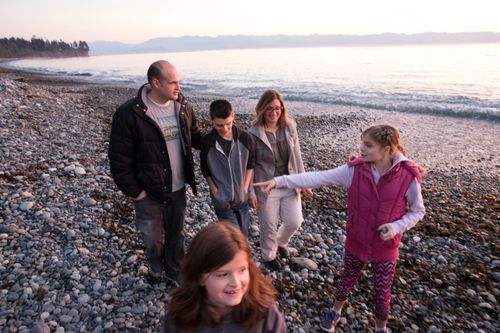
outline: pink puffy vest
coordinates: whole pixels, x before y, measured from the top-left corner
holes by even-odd
[[[348,190],[348,220],[346,228],[346,249],[364,262],[395,260],[399,254],[399,245],[402,235],[398,234],[391,240],[383,241],[377,229],[380,225],[398,220],[407,212],[407,201],[405,195],[414,178],[421,184],[421,175],[416,164],[409,160],[402,161],[379,179],[379,183],[375,185],[371,169],[371,163],[365,163],[362,158],[356,158],[348,164],[355,168],[352,183]]]

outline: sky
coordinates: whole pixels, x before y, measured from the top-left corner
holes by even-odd
[[[457,32],[500,31],[500,0],[301,0],[146,0],[141,1],[133,0],[0,0],[0,37],[17,37],[29,39],[33,36],[55,40],[71,41],[78,40],[93,42],[98,40],[115,41],[134,44],[159,37],[238,35],[266,35],[353,34],[357,35],[386,33]]]

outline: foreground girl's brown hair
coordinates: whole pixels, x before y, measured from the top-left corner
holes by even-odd
[[[237,227],[226,223],[213,223],[205,227],[194,237],[182,264],[181,269],[182,282],[180,287],[174,290],[171,294],[172,298],[168,307],[168,315],[173,325],[182,330],[193,331],[200,326],[206,324],[218,325],[222,319],[215,309],[208,301],[205,287],[200,284],[204,274],[212,272],[232,260],[239,251],[243,251],[247,254],[250,279],[248,291],[239,305],[235,306],[231,314],[235,322],[250,330],[254,327],[257,322],[262,319],[268,310],[276,301],[276,291],[271,282],[265,277],[252,260],[251,251],[248,241]]]

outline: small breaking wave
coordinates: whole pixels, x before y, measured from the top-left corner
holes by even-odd
[[[387,111],[394,111],[443,116],[488,120],[500,122],[500,101],[487,101],[461,96],[462,97],[453,96],[448,99],[440,97],[433,100],[427,100],[417,95],[412,99],[402,100],[394,96],[386,95],[384,99],[357,99],[351,96],[345,96],[342,98],[333,98],[330,96],[322,96],[289,94],[285,97],[291,101],[311,102],[372,109]]]

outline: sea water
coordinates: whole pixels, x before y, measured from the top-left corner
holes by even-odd
[[[500,121],[500,44],[464,44],[454,45],[376,46],[254,49],[216,50],[207,51],[106,55],[77,58],[51,59],[28,59],[11,62],[10,66],[45,72],[76,76],[89,80],[129,85],[138,87],[146,81],[146,72],[149,65],[157,59],[166,59],[176,65],[181,73],[181,86],[184,91],[196,95],[204,94],[222,96],[229,98],[244,98],[257,99],[263,91],[270,88],[279,90],[287,100],[323,103],[361,108],[477,118]]]

